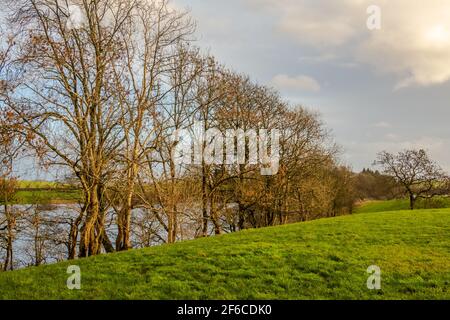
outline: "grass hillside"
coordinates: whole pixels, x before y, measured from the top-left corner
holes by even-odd
[[[5,299],[432,299],[450,299],[450,209],[392,212],[348,216],[277,227],[249,231],[163,246],[108,255],[5,273],[0,273],[0,298]],[[382,291],[369,291],[366,286],[368,275],[365,270],[372,265],[378,265],[382,271]],[[81,290],[69,291],[66,286],[67,267],[72,264],[80,265],[82,286]]]

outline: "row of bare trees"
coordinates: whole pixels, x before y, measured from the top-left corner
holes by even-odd
[[[301,107],[288,104],[272,89],[256,84],[247,77],[229,70],[194,46],[192,38],[196,26],[187,13],[174,10],[166,0],[6,0],[9,18],[6,24],[11,33],[2,32],[1,41],[5,43],[0,66],[2,85],[1,113],[6,120],[2,125],[2,135],[28,147],[49,170],[61,170],[75,179],[82,192],[81,209],[76,217],[69,220],[66,245],[68,259],[150,245],[156,242],[172,243],[178,240],[204,236],[341,214],[351,210],[350,171],[335,164],[337,150],[317,115]],[[201,123],[204,131],[215,128],[218,132],[279,129],[280,133],[279,169],[276,175],[264,176],[260,174],[263,165],[251,162],[230,164],[206,161],[203,155],[192,165],[179,165],[172,156],[180,144],[172,138],[178,130],[195,130],[194,123]],[[12,180],[12,171],[2,173],[4,190]],[[4,198],[4,216],[8,217],[8,199]],[[253,156],[249,147],[245,155],[247,160]],[[208,147],[205,141],[200,150]],[[9,145],[2,140],[2,148]]]

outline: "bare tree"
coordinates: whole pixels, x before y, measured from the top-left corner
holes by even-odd
[[[123,46],[118,35],[121,26],[129,16],[132,1],[96,0],[75,2],[79,13],[83,18],[83,24],[73,26],[73,8],[68,1],[48,0],[32,0],[30,1],[15,1],[11,4],[15,10],[14,23],[21,31],[21,53],[17,60],[27,68],[27,81],[23,84],[22,92],[27,93],[21,96],[13,110],[23,118],[23,124],[28,133],[38,137],[41,150],[49,164],[65,166],[77,176],[83,189],[84,207],[76,224],[82,223],[80,238],[79,256],[83,257],[100,253],[104,235],[103,221],[104,217],[103,204],[109,165],[122,141],[119,131],[118,111],[114,104],[115,98],[111,92],[112,83],[112,63],[120,58]],[[75,243],[79,231],[74,229],[72,236]],[[74,258],[75,252],[70,252],[70,257]]]
[[[121,30],[122,42],[127,44],[123,59],[115,68],[116,90],[119,98],[118,102],[121,112],[121,124],[124,136],[124,143],[120,153],[120,160],[123,174],[118,176],[123,187],[121,206],[117,213],[118,236],[116,242],[116,250],[125,250],[130,248],[130,227],[133,202],[136,198],[137,183],[139,170],[146,160],[148,165],[152,166],[154,152],[161,140],[162,131],[171,126],[179,127],[182,118],[184,91],[182,90],[195,74],[189,73],[185,65],[190,63],[189,58],[190,52],[182,48],[193,32],[194,24],[186,17],[186,13],[179,13],[170,8],[167,1],[147,3],[143,2],[139,3],[128,21]],[[168,114],[175,116],[166,122],[161,120]],[[170,237],[172,243],[175,238],[171,230]],[[173,97],[173,101],[168,101],[169,97]],[[174,169],[171,165],[173,179]],[[168,151],[170,155],[170,145]]]
[[[75,223],[71,235],[73,242],[80,236],[79,257],[101,253],[101,245],[107,252],[112,249],[104,229],[104,220],[112,201],[116,204],[119,230],[116,247],[119,251],[130,248],[129,234],[132,204],[139,163],[154,137],[152,118],[155,114],[155,107],[165,87],[161,74],[167,70],[172,47],[191,31],[191,23],[168,8],[167,1],[120,0],[83,0],[73,1],[47,0],[11,1],[15,14],[14,21],[21,33],[21,55],[17,60],[30,71],[22,92],[26,92],[12,109],[23,117],[25,130],[39,138],[39,145],[48,164],[65,166],[78,177],[83,191],[84,206],[79,218]],[[108,191],[117,179],[117,172],[122,172],[126,182],[122,199],[108,199]],[[74,23],[74,5],[79,22]],[[75,254],[73,249],[69,256],[73,258]]]
[[[0,203],[3,207],[3,211],[0,215],[0,235],[5,241],[6,256],[3,265],[3,270],[12,270],[14,265],[13,261],[13,243],[17,229],[17,221],[19,214],[12,206],[17,189],[17,179],[14,174],[15,163],[23,150],[24,137],[17,133],[20,127],[18,123],[18,118],[9,108],[11,105],[11,95],[17,87],[18,81],[20,74],[19,70],[14,71],[12,67],[12,53],[15,47],[15,37],[5,34],[0,25]]]
[[[382,166],[384,173],[392,177],[403,187],[405,192],[408,196],[410,201],[410,209],[414,211],[416,200],[420,198],[428,198],[447,193],[447,177],[443,171],[435,162],[431,160],[426,152],[422,150],[406,150],[395,155],[384,151],[378,155],[378,160],[373,164]]]
[[[143,170],[139,177],[141,199],[146,209],[152,211],[166,232],[168,244],[176,241],[179,227],[179,221],[182,210],[190,200],[189,181],[186,177],[186,173],[178,166],[173,156],[178,143],[172,138],[177,131],[191,126],[196,108],[194,101],[194,89],[196,81],[201,75],[203,66],[197,49],[180,45],[176,47],[170,62],[171,67],[167,75],[166,85],[169,89],[164,95],[164,100],[157,105],[158,114],[154,119],[154,124],[157,129],[153,149],[146,151]]]

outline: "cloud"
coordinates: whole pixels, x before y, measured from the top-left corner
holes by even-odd
[[[258,7],[276,15],[278,19],[276,31],[288,35],[297,42],[319,48],[327,48],[344,44],[357,35],[358,31],[354,28],[355,24],[355,20],[365,23],[365,16],[358,18],[358,15],[347,15],[348,7],[355,9],[355,4],[362,5],[360,0],[330,0],[326,1],[296,0],[246,0],[254,7]]]
[[[413,150],[423,149],[427,151],[432,159],[436,161],[442,168],[448,172],[450,172],[450,165],[448,161],[450,154],[447,147],[450,143],[449,139],[446,139],[433,136],[425,136],[408,139],[395,134],[390,134],[383,137],[379,140],[362,144],[355,141],[345,143],[346,155],[346,160],[354,163],[356,158],[358,159],[359,169],[370,166],[376,158],[378,152],[385,151],[393,153],[396,153],[401,151],[415,149]]]
[[[428,86],[447,82],[450,78],[450,2],[446,1],[415,2],[402,0],[392,1],[383,7],[383,17],[382,30],[371,33],[369,38],[364,41],[359,45],[357,59],[371,65],[381,72],[394,74],[399,78],[396,89],[412,86]]]
[[[321,88],[320,84],[314,78],[304,75],[300,75],[293,77],[283,74],[275,76],[272,80],[272,85],[278,89],[284,91],[288,91],[290,92],[295,91],[299,91],[320,92]]]
[[[340,55],[346,55],[355,63],[362,63],[371,66],[376,72],[394,75],[397,79],[396,89],[413,86],[427,86],[445,83],[450,79],[450,1],[446,0],[421,1],[399,0],[378,0],[382,15],[381,30],[369,31],[366,26],[368,16],[366,11],[369,6],[373,4],[373,0],[330,0],[326,1],[296,0],[246,0],[253,5],[259,4],[261,10],[265,10],[274,16],[276,20],[275,31],[282,34],[300,45],[312,48],[317,51],[318,56],[324,56],[331,51]]]
[[[329,62],[333,61],[337,59],[336,55],[328,53],[325,53],[321,55],[307,56],[302,56],[298,58],[299,63],[300,62],[315,63],[320,63]]]

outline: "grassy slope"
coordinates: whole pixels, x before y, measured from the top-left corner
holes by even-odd
[[[367,201],[363,203],[357,207],[354,213],[366,213],[381,212],[390,211],[409,210],[409,199],[393,199],[395,200],[379,201]],[[445,208],[450,208],[450,198],[440,198],[438,197],[431,200],[427,200],[419,199],[416,204],[416,209],[422,209]]]
[[[82,268],[82,290],[72,292],[66,288],[66,269],[70,262],[0,274],[0,298],[7,299],[229,299],[411,299],[450,299],[450,209],[411,211],[357,215],[264,229],[246,231],[234,234],[115,254],[105,255],[73,262]],[[366,287],[366,268],[374,263],[382,268],[382,291],[369,291]]]

